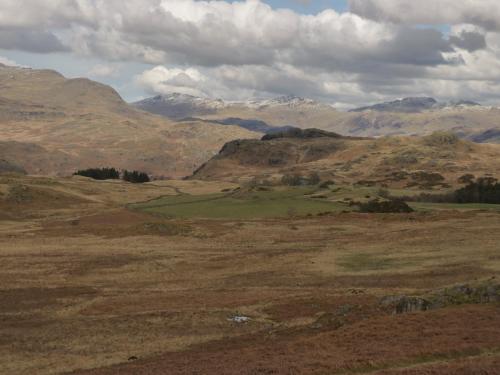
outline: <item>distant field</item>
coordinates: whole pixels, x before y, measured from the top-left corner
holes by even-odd
[[[196,217],[203,218],[220,218],[241,219],[264,218],[314,215],[325,212],[337,212],[349,209],[348,205],[329,201],[325,199],[311,197],[315,189],[296,188],[292,189],[272,191],[251,191],[198,195],[194,196],[188,195],[166,196],[149,202],[130,205],[131,208],[149,213],[160,214],[167,217],[186,218]]]

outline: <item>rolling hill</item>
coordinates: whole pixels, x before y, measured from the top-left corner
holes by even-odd
[[[436,133],[423,137],[395,137],[373,138],[349,137],[315,129],[302,130],[297,130],[264,136],[261,140],[238,140],[227,143],[218,154],[194,173],[193,178],[198,179],[243,182],[254,181],[258,183],[285,184],[293,183],[299,185],[308,184],[310,179],[346,184],[399,188],[447,188],[457,185],[458,178],[469,172],[479,177],[500,169],[500,145],[478,144],[462,140],[450,133]]]
[[[1,65],[0,70],[0,141],[4,142],[0,156],[11,163],[17,164],[29,173],[67,175],[81,168],[101,166],[143,170],[156,176],[173,176],[178,177],[186,175],[217,152],[224,143],[235,138],[252,138],[258,135],[236,126],[215,127],[196,120],[179,123],[141,111],[124,102],[117,92],[110,87],[87,79],[67,79],[55,71],[18,68]]]

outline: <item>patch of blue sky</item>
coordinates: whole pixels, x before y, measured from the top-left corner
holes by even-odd
[[[305,14],[315,14],[319,13],[324,10],[329,9],[334,9],[339,12],[343,12],[348,10],[348,0],[265,0],[265,2],[271,6],[276,9],[280,8],[291,9],[298,13]]]

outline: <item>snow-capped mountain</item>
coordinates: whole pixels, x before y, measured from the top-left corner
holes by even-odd
[[[174,119],[180,119],[188,117],[194,117],[213,113],[221,109],[235,107],[253,109],[271,108],[275,107],[280,108],[305,108],[312,109],[318,107],[331,107],[330,105],[306,98],[291,95],[272,98],[266,98],[260,99],[256,98],[243,101],[225,101],[221,99],[215,99],[198,97],[179,93],[172,93],[167,95],[160,95],[134,103],[133,105],[143,110]]]
[[[229,104],[233,105],[244,106],[250,108],[277,107],[287,107],[291,108],[304,107],[312,107],[329,106],[328,104],[316,101],[312,99],[305,98],[292,95],[288,95],[269,99],[252,99],[242,102],[233,102]]]
[[[145,111],[160,115],[174,119],[181,119],[186,117],[190,117],[209,114],[219,109],[223,108],[227,105],[223,100],[198,97],[179,93],[174,93],[166,95],[160,95],[142,100],[132,104],[136,107]]]

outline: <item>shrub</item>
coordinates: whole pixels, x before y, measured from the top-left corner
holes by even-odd
[[[307,177],[299,175],[300,174],[287,175],[283,175],[281,181],[283,185],[292,186],[301,186],[316,185],[320,183],[321,181],[320,176],[315,172],[311,172]]]
[[[465,174],[458,178],[458,182],[462,184],[469,184],[475,181],[475,176],[471,174]]]
[[[426,137],[425,136],[424,141],[426,145],[436,147],[454,145],[458,143],[459,139],[457,135],[453,133],[449,132],[436,132]]]
[[[282,184],[289,186],[297,186],[306,185],[304,178],[297,174],[293,174],[295,175],[284,175],[282,178]]]
[[[331,180],[328,180],[323,182],[318,186],[323,189],[327,189],[331,186],[335,185],[335,182]]]
[[[310,185],[316,185],[320,183],[321,181],[321,179],[318,173],[316,172],[312,172],[308,177],[309,186]]]
[[[407,203],[402,200],[398,199],[393,199],[391,200],[372,200],[365,203],[358,203],[359,208],[360,212],[367,213],[410,213],[414,211]]]

